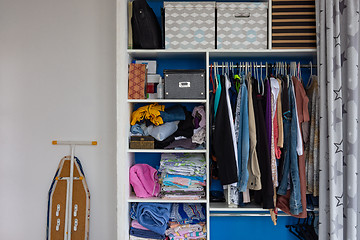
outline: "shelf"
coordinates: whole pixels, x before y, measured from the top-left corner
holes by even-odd
[[[196,150],[192,150],[182,149],[178,150],[172,149],[128,149],[128,152],[131,153],[206,153],[206,149]]]
[[[131,195],[128,199],[128,202],[148,202],[165,203],[207,203],[207,201],[206,199],[194,200],[175,200],[177,199],[171,200],[165,200],[157,197],[143,198],[139,198],[134,195],[134,193],[131,193]]]
[[[225,202],[211,202],[210,205],[210,212],[269,212],[269,210],[267,209],[263,209],[261,206],[254,203],[247,204],[246,207],[229,207],[227,203]],[[318,208],[314,208],[314,210],[311,210],[307,209],[307,211],[311,211],[318,212],[319,210]],[[282,212],[279,208],[278,211],[278,212]]]
[[[127,101],[130,103],[152,103],[156,102],[159,103],[206,103],[206,99],[128,99]]]
[[[154,58],[163,57],[161,58],[179,57],[194,58],[205,57],[206,51],[207,50],[178,50],[158,49],[128,49],[127,52],[131,57],[136,58]]]
[[[316,56],[317,52],[316,49],[274,49],[240,50],[222,50],[218,49],[220,50],[213,50],[209,51],[210,58],[213,57],[267,57],[312,57]]]
[[[267,58],[269,56],[276,57],[294,57],[292,56],[300,57],[314,57],[317,53],[317,49],[241,49],[243,50],[235,49],[226,49],[194,50],[180,50],[158,49],[153,49],[149,50],[145,49],[129,49],[127,51],[130,56],[136,58],[142,57],[143,58],[171,57],[188,57],[186,58],[205,56],[206,53],[209,53],[210,57],[263,57],[265,54]]]
[[[210,212],[268,212],[269,210],[261,208],[259,205],[251,203],[246,205],[246,207],[229,207],[227,203],[225,202],[212,202],[214,203],[210,203]]]

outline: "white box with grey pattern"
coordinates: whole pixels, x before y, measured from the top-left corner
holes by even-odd
[[[217,14],[217,49],[267,49],[267,14],[268,2],[216,2]]]
[[[215,2],[168,2],[164,1],[165,17],[165,49],[215,49]]]

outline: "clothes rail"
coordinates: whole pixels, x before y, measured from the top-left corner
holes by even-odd
[[[210,216],[213,217],[252,217],[267,216],[265,217],[271,216],[270,213],[258,213],[260,212],[252,213],[239,213],[241,212],[233,213],[214,213],[210,212]],[[281,212],[283,213],[278,213],[277,216],[291,217],[292,216],[285,213]],[[315,214],[315,216],[318,216],[318,212],[313,214]]]
[[[66,198],[67,204],[66,204],[65,225],[65,231],[64,240],[71,240],[71,236],[72,212],[73,187],[74,175],[74,164],[75,146],[80,145],[88,145],[93,146],[97,145],[97,141],[59,141],[55,140],[51,142],[54,145],[69,145],[70,147],[71,154],[70,169],[69,186],[67,189]]]
[[[236,68],[253,67],[264,68],[268,67],[267,66],[263,64],[261,66],[260,64],[256,65],[251,65],[251,63],[247,64],[249,65],[243,64],[233,64],[232,66],[226,65],[216,65],[216,67],[221,68],[229,67]],[[317,65],[304,64],[300,64],[300,67],[303,68],[317,68]],[[270,63],[267,64],[269,65],[276,66],[276,64]],[[209,68],[214,67],[214,65],[210,66],[209,67]]]
[[[271,216],[270,213],[211,213],[210,211],[210,216],[213,217],[248,217]],[[278,213],[277,216],[290,216],[284,213]]]

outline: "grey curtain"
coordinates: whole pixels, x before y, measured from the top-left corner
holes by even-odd
[[[359,46],[359,0],[317,0],[318,34],[318,57],[320,93],[320,200],[319,239],[360,239],[359,211],[360,207],[358,194],[360,187],[358,180],[360,154],[359,109]]]

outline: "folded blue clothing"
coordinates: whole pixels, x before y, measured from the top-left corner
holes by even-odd
[[[172,207],[170,218],[171,221],[174,221],[179,223],[180,224],[195,224],[201,222],[205,222],[206,220],[206,210],[204,206],[200,204],[175,203],[174,203]]]
[[[172,106],[167,108],[166,107],[164,111],[160,111],[160,115],[164,122],[169,122],[176,121],[185,120],[186,117],[185,114],[183,107],[180,105],[176,105]]]
[[[137,204],[136,213],[136,218],[139,223],[146,228],[156,233],[160,234],[164,234],[169,220],[171,209],[171,204],[169,203],[139,203]]]
[[[132,134],[143,135],[141,136],[145,135],[144,131],[143,130],[140,125],[141,124],[136,123],[135,125],[131,126],[130,130]]]
[[[155,232],[147,230],[140,229],[131,227],[130,230],[130,235],[132,235],[138,237],[144,238],[159,239],[164,239],[166,237],[165,234],[159,234]]]

